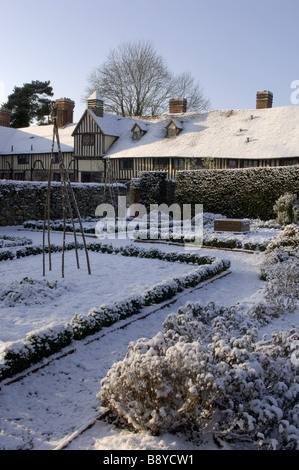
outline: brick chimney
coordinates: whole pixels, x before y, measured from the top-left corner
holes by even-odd
[[[87,101],[88,109],[92,110],[97,116],[102,117],[103,117],[104,112],[103,109],[104,105],[104,101],[100,94],[96,91],[94,91]]]
[[[73,123],[73,111],[75,106],[75,102],[68,98],[60,98],[55,101],[57,112],[56,110],[57,116],[57,125],[60,129],[68,124]]]
[[[269,91],[266,90],[262,91],[258,91],[256,95],[256,109],[272,108],[273,98],[273,94]]]
[[[169,102],[169,114],[184,113],[187,111],[187,100],[184,98],[179,98],[175,99],[170,99]]]
[[[10,121],[12,112],[11,110],[4,107],[1,107],[0,110],[0,126],[9,127],[10,127]]]

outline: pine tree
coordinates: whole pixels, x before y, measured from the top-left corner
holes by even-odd
[[[8,101],[3,105],[7,108],[12,110],[11,121],[11,127],[17,128],[28,127],[32,122],[36,121],[40,125],[44,123],[44,117],[49,115],[49,105],[50,101],[48,97],[52,97],[54,93],[49,81],[42,82],[37,80],[30,83],[24,83],[22,87],[15,86],[13,92],[8,97]]]

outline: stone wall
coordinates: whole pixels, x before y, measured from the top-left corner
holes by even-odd
[[[44,216],[47,187],[47,182],[32,182],[0,180],[0,225],[18,225],[29,220],[43,220]],[[113,204],[111,200],[111,192],[107,186],[105,190],[105,184],[94,184],[72,183],[72,187],[81,217],[90,217],[95,216],[96,207],[100,204],[104,203]],[[53,182],[51,185],[51,211],[50,216],[52,220],[63,219],[61,197],[61,184]],[[114,186],[114,194],[121,196],[126,195],[127,189],[125,185],[119,184]],[[75,218],[74,210],[73,214]]]

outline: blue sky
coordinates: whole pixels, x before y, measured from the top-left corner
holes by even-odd
[[[76,102],[74,120],[78,121],[86,105],[82,102],[87,83],[87,77],[93,68],[104,62],[110,49],[117,47],[122,41],[140,39],[151,40],[158,54],[163,56],[171,71],[177,73],[188,71],[200,82],[205,94],[211,100],[211,109],[251,109],[255,107],[256,90],[271,90],[274,95],[273,106],[291,106],[291,81],[299,80],[298,59],[299,30],[298,26],[299,0],[113,0],[53,0],[46,2],[39,0],[0,0],[1,10],[1,31],[0,104],[4,102],[15,86],[34,80],[49,80],[54,90],[54,99],[67,96]]]

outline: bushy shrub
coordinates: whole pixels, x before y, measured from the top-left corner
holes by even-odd
[[[0,248],[7,247],[19,246],[26,245],[32,245],[32,243],[33,243],[31,239],[24,237],[20,237],[3,234],[4,235],[0,235]]]
[[[299,217],[299,203],[296,195],[291,193],[287,193],[279,197],[274,206],[273,209],[276,215],[276,220],[278,224],[285,225],[292,224],[297,222]]]
[[[146,172],[141,172],[140,177],[138,183],[138,188],[140,191],[140,203],[144,205],[148,210],[151,204],[159,204],[165,201],[166,197],[167,189],[167,172],[151,171]]]
[[[52,325],[46,328],[36,331],[30,332],[25,339],[6,344],[1,353],[0,370],[0,379],[13,376],[15,374],[24,370],[33,364],[50,355],[61,350],[64,347],[71,343],[73,336],[70,326],[66,324],[60,325]]]
[[[298,406],[299,388],[295,380],[298,373],[298,360],[295,356],[299,336],[297,330],[275,333],[270,340],[257,340],[258,322],[234,307],[228,308],[218,307],[212,303],[205,306],[189,303],[175,314],[169,315],[164,324],[164,330],[148,341],[144,338],[130,344],[124,359],[114,364],[102,382],[98,397],[102,404],[118,414],[136,430],[144,429],[156,434],[167,430],[188,429],[192,426],[199,432],[208,424],[212,424],[214,434],[219,434],[222,439],[243,440],[256,447],[267,449],[299,449]]]
[[[286,310],[292,311],[296,309],[299,297],[299,284],[298,280],[299,270],[299,228],[294,225],[288,225],[268,246],[265,255],[265,259],[261,266],[261,278],[266,281],[265,288],[267,301],[271,308],[275,307],[277,315]]]

